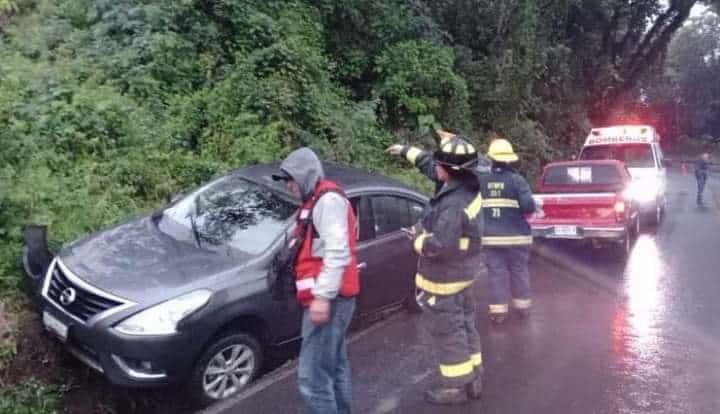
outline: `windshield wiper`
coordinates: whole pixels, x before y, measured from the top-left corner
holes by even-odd
[[[200,238],[199,231],[198,231],[194,216],[192,215],[191,214],[190,219],[191,227],[196,244],[198,248],[202,248]]]

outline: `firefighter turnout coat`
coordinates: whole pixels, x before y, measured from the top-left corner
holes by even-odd
[[[532,236],[531,229],[524,215],[535,212],[535,205],[529,185],[524,178],[510,167],[505,165],[499,166],[493,165],[490,175],[481,176],[481,190],[483,198],[484,232],[482,241],[484,246],[492,247],[511,246],[528,246],[532,244]]]
[[[430,295],[451,295],[461,291],[472,283],[482,266],[481,238],[483,222],[482,209],[482,197],[479,193],[471,191],[468,187],[457,181],[452,181],[446,184],[431,201],[422,220],[422,229],[414,238],[414,249],[419,256],[418,271],[416,277],[416,287]]]

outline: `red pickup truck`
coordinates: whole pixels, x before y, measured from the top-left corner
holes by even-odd
[[[563,239],[589,242],[596,246],[610,246],[621,259],[626,259],[630,253],[632,245],[640,231],[640,216],[637,204],[630,198],[632,178],[622,162],[611,160],[599,161],[574,161],[550,163],[545,168],[538,182],[538,190],[534,196],[538,208],[529,219],[534,237],[540,239]]]

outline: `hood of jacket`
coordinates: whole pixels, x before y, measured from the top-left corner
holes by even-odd
[[[296,150],[289,154],[281,164],[280,169],[290,176],[299,186],[302,200],[304,201],[310,198],[314,192],[318,182],[324,178],[324,171],[321,163],[316,154],[310,149],[305,147]]]

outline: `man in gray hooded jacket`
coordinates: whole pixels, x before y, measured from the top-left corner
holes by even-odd
[[[288,190],[300,197],[303,203],[298,215],[298,228],[304,227],[306,233],[300,237],[302,244],[295,263],[297,296],[305,308],[302,324],[302,346],[299,361],[298,375],[299,389],[311,412],[325,414],[351,412],[351,375],[345,340],[346,335],[355,307],[355,297],[359,291],[359,284],[355,246],[355,216],[345,195],[337,184],[325,179],[322,165],[314,152],[308,148],[301,148],[291,153],[281,164],[279,174],[272,175],[274,179],[287,181]]]

